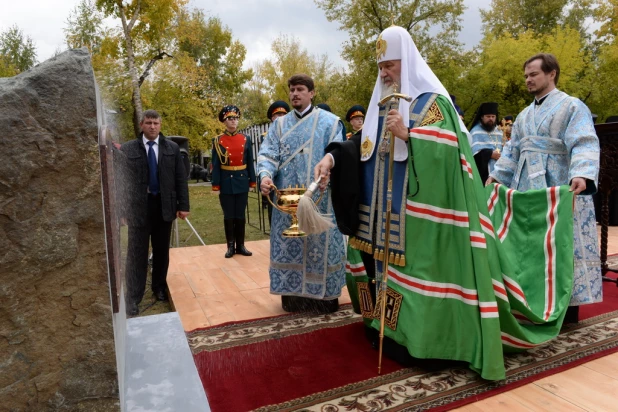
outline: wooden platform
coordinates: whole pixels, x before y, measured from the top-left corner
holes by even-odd
[[[238,256],[228,259],[224,259],[225,244],[171,249],[170,266],[167,279],[170,293],[172,307],[179,313],[183,326],[186,331],[236,320],[244,320],[272,316],[286,313],[281,309],[281,297],[269,294],[269,240],[248,242],[246,246],[254,255],[250,257]],[[506,411],[510,412],[529,411],[618,411],[618,352],[555,375],[550,376],[502,394],[456,409],[458,411]],[[618,253],[618,227],[610,227],[608,254]],[[345,287],[339,303],[346,303],[350,301]]]
[[[170,266],[167,280],[170,292],[172,307],[179,312],[184,327],[186,331],[236,320],[244,320],[272,316],[286,313],[281,307],[281,297],[269,294],[269,240],[246,242],[246,248],[254,254],[250,257],[236,255],[228,259],[224,257],[226,245],[213,245],[170,249]],[[339,303],[349,303],[350,299],[345,287]]]

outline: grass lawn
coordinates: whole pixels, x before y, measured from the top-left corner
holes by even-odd
[[[206,245],[217,244],[222,244],[226,243],[223,220],[223,213],[219,201],[219,196],[213,193],[210,186],[189,186],[189,191],[191,212],[189,216],[189,220]],[[257,193],[249,192],[248,209],[249,216],[246,228],[245,241],[261,240],[269,238],[269,234],[267,210],[263,209],[265,217],[266,233],[260,229],[260,218],[261,196]],[[186,222],[178,220],[180,247],[187,246],[199,246],[201,244]]]

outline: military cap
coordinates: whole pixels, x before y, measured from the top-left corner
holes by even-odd
[[[353,117],[359,117],[359,116],[364,118],[366,114],[366,110],[360,105],[353,105],[348,111],[346,115],[346,121],[350,121]]]
[[[233,105],[229,105],[224,107],[223,108],[219,114],[219,118],[220,122],[222,122],[229,117],[240,117],[240,110],[237,106]]]
[[[290,110],[290,107],[285,101],[279,100],[271,104],[267,112],[267,118],[270,120],[274,114],[281,113],[287,114]]]

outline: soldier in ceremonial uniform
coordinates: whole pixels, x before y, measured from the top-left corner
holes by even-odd
[[[361,132],[364,122],[366,112],[364,108],[360,105],[353,105],[348,111],[346,115],[346,121],[350,123],[353,128],[353,131],[346,134],[346,138],[349,139],[354,135]]]
[[[284,101],[279,100],[272,103],[269,107],[267,111],[267,117],[273,124],[277,118],[284,116],[290,111],[289,105]],[[266,131],[261,134],[260,140],[261,144],[269,131]]]
[[[224,124],[226,129],[224,133],[213,140],[212,173],[212,191],[219,194],[220,203],[224,213],[224,224],[227,246],[226,258],[232,257],[235,253],[249,257],[253,254],[244,247],[245,229],[245,211],[247,204],[249,189],[256,186],[256,178],[250,139],[237,131],[240,112],[239,108],[233,105],[223,107],[219,114],[219,120]]]
[[[267,112],[267,116],[270,121],[273,122],[278,118],[286,115],[290,110],[289,105],[285,101],[279,100],[271,104]]]

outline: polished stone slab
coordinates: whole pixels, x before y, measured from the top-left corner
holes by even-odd
[[[177,312],[132,318],[127,320],[125,367],[125,411],[130,412],[209,412],[210,408],[192,356]]]

